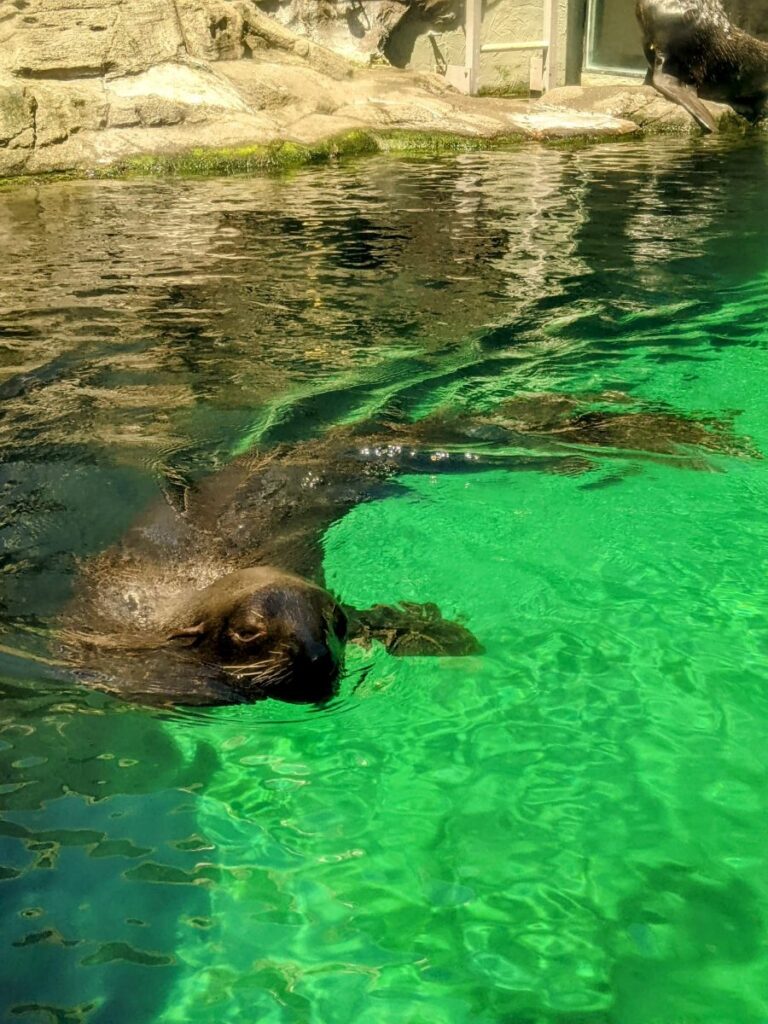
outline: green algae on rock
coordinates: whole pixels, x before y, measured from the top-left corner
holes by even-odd
[[[206,177],[279,173],[314,164],[380,153],[404,156],[433,156],[452,153],[485,151],[510,147],[521,142],[524,137],[519,133],[487,138],[454,135],[445,132],[407,131],[403,130],[383,133],[354,130],[312,145],[288,141],[259,145],[232,147],[202,147],[171,154],[138,155],[119,160],[106,167],[81,171],[50,172],[32,176],[19,175],[0,178],[0,189],[22,184],[83,179],[104,179],[152,177]]]
[[[521,132],[485,137],[459,135],[441,131],[410,131],[370,132],[354,130],[312,145],[288,141],[237,147],[202,147],[171,154],[148,154],[128,157],[101,168],[82,170],[54,171],[37,174],[0,177],[0,190],[16,186],[75,180],[127,179],[149,177],[177,177],[190,178],[282,173],[311,165],[381,153],[401,157],[433,157],[457,153],[486,152],[513,148],[527,140]],[[539,140],[550,145],[576,147],[606,140],[599,135],[546,138]]]
[[[366,132],[351,132],[313,145],[306,145],[289,141],[241,147],[199,148],[175,154],[146,155],[131,157],[86,175],[97,178],[157,176],[224,176],[240,174],[275,173],[335,159],[375,153],[379,148],[374,137]]]

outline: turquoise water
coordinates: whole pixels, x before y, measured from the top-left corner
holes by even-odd
[[[340,698],[323,711],[277,704],[173,713],[144,710],[77,687],[53,659],[47,633],[69,590],[77,559],[106,546],[154,495],[168,469],[203,473],[255,440],[301,439],[394,401],[412,417],[445,406],[487,409],[522,391],[617,391],[691,415],[731,418],[735,432],[767,450],[768,146],[763,143],[672,140],[567,151],[546,149],[415,162],[376,159],[272,181],[35,186],[0,196],[0,349],[2,530],[0,792],[0,1004],[11,1021],[305,1024],[764,1024],[768,1019],[766,816],[768,461],[706,453],[691,467],[618,450],[595,456],[592,471],[577,476],[524,472],[404,478],[408,494],[357,507],[325,535],[326,579],[348,602],[431,601],[468,624],[486,651],[466,659],[403,659],[352,649]]]

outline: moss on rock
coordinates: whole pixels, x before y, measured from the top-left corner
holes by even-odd
[[[521,141],[522,136],[518,134],[485,138],[464,136],[442,132],[404,131],[378,132],[357,130],[311,145],[286,141],[265,145],[232,148],[194,149],[180,154],[132,157],[109,166],[103,170],[89,173],[89,177],[181,176],[185,177],[243,175],[259,173],[277,173],[312,164],[323,163],[336,159],[375,154],[380,152],[401,155],[437,155],[445,153],[483,151],[511,146]]]
[[[384,132],[354,130],[312,145],[286,141],[262,145],[216,148],[197,148],[170,154],[139,155],[123,159],[102,168],[64,171],[0,178],[0,188],[57,181],[92,179],[128,179],[148,177],[178,177],[189,178],[282,173],[310,165],[380,153],[406,157],[432,157],[457,153],[491,151],[513,148],[527,139],[522,133],[510,133],[487,137],[470,136],[439,132],[396,130]],[[550,145],[578,146],[606,140],[599,137],[571,137],[564,139],[544,139],[538,141]]]
[[[375,137],[379,151],[402,155],[439,155],[444,153],[477,152],[511,147],[523,141],[524,137],[521,133],[512,133],[487,137],[470,136],[441,132],[395,130],[384,133],[376,133]]]
[[[378,147],[372,135],[362,131],[355,131],[311,145],[285,141],[262,145],[226,148],[198,148],[175,154],[145,155],[131,157],[115,163],[104,169],[88,173],[87,177],[108,178],[125,178],[149,176],[172,176],[195,177],[241,175],[264,173],[276,173],[315,163],[322,163],[334,159],[378,152]]]

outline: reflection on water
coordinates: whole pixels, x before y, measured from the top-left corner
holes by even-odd
[[[503,473],[410,482],[408,496],[363,506],[328,533],[327,576],[347,601],[435,600],[446,615],[465,617],[487,654],[457,661],[393,659],[380,650],[350,653],[350,682],[339,703],[322,712],[276,705],[156,714],[80,689],[54,662],[47,631],[68,594],[77,560],[108,545],[171,478],[200,476],[255,440],[300,439],[385,405],[417,417],[443,404],[488,408],[522,391],[624,392],[695,415],[735,415],[736,430],[768,449],[768,422],[758,387],[765,374],[766,149],[763,143],[673,140],[569,150],[541,148],[420,163],[379,159],[272,180],[31,185],[0,195],[0,569],[0,678],[5,707],[0,733],[0,872],[3,1011],[22,1021],[219,1021],[618,1024],[679,1020],[752,1024],[768,1016],[765,995],[764,727],[766,463],[712,454],[703,473],[637,463],[627,452],[585,478]]]

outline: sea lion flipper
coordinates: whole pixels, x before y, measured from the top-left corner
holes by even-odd
[[[744,112],[749,119],[757,118],[768,95],[768,43],[738,28],[731,22],[722,0],[636,0],[636,13],[642,32],[644,51],[651,69],[650,83],[665,97],[686,109],[706,132],[717,131],[716,123],[710,112],[702,102],[702,98],[728,103],[737,113]]]
[[[349,639],[368,646],[373,639],[381,641],[389,653],[398,656],[460,656],[482,653],[483,648],[475,636],[464,626],[457,622],[445,619],[436,605],[432,603],[421,604],[404,602],[398,605],[377,605],[365,610],[345,608],[349,624]]]
[[[691,85],[683,82],[664,70],[665,57],[657,52],[652,74],[652,84],[661,95],[686,109],[705,132],[714,133],[718,130],[714,119]]]
[[[192,488],[192,483],[185,473],[173,466],[162,461],[155,466],[155,474],[159,488],[168,506],[178,515],[184,516],[187,511],[189,494]]]

